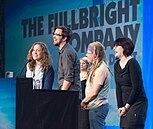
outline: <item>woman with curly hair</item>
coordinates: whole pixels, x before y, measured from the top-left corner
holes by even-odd
[[[47,47],[45,43],[41,42],[35,42],[31,47],[28,53],[27,58],[27,59],[29,63],[27,65],[26,77],[29,78],[33,78],[33,89],[52,89],[52,85],[54,80],[54,71],[52,65],[52,59],[49,52]]]

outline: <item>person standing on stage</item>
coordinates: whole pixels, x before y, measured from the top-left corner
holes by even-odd
[[[84,57],[80,58],[80,77],[82,92],[82,98],[85,98],[85,93],[86,81],[88,76],[89,66],[88,58],[87,57]]]
[[[115,52],[115,57],[118,58],[118,59],[114,65],[114,71],[116,87],[116,94],[117,100],[118,110],[120,117],[120,127],[123,129],[144,129],[144,127],[146,116],[148,102],[147,101],[146,95],[144,90],[142,76],[141,69],[137,60],[132,57],[131,54],[133,53],[134,49],[134,45],[132,41],[128,38],[124,37],[125,38],[119,38],[115,40],[113,49]]]
[[[35,42],[31,47],[28,53],[27,58],[28,63],[27,64],[26,77],[29,78],[33,78],[33,89],[48,89],[48,90],[52,89],[52,85],[54,80],[54,71],[52,65],[53,62],[47,47],[45,43],[41,42]]]
[[[84,57],[80,58],[80,78],[81,82],[82,94],[82,99],[86,98],[85,97],[85,92],[87,77],[88,77],[89,65],[88,59],[87,57]],[[80,110],[80,114],[79,123],[80,121],[79,125],[79,129],[89,129],[89,115],[88,110],[83,110],[81,107]]]
[[[86,55],[88,59],[88,62],[92,63],[89,72],[87,82],[86,81],[85,97],[82,101],[81,103],[81,107],[85,110],[89,110],[89,119],[90,129],[104,129],[105,124],[105,120],[109,110],[108,98],[110,86],[110,70],[108,66],[108,60],[105,53],[105,48],[100,42],[96,41],[97,42],[90,43],[88,46],[87,53]]]
[[[72,32],[70,28],[63,26],[58,26],[54,28],[53,37],[54,42],[54,46],[58,46],[59,50],[58,70],[58,82],[59,90],[67,90],[78,91],[82,90],[80,88],[80,68],[79,59],[77,55],[77,53],[73,47],[68,43],[72,36]]]

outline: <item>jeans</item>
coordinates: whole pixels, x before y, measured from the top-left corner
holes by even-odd
[[[93,109],[89,110],[89,119],[90,129],[104,129],[105,124],[105,120],[109,110],[109,104],[107,104],[109,103],[105,104],[95,109]]]

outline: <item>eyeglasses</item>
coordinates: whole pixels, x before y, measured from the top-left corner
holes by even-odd
[[[64,36],[61,34],[57,34],[53,32],[52,35],[59,36]]]

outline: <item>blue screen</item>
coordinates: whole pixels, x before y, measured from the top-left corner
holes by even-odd
[[[16,80],[12,78],[13,79],[9,79],[10,78],[6,79],[0,79],[0,129],[15,129],[15,121],[16,99]]]

